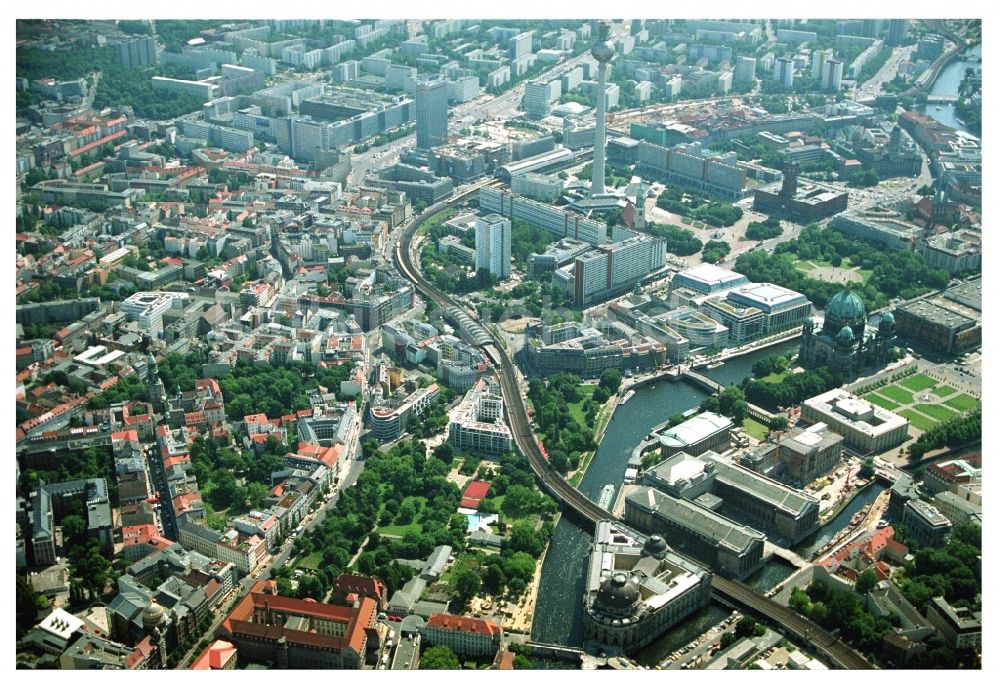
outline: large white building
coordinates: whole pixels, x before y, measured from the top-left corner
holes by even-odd
[[[499,455],[512,449],[512,434],[503,417],[503,403],[498,384],[492,380],[481,379],[465,396],[461,403],[452,411],[449,426],[449,444],[460,450],[471,450],[493,455]]]
[[[844,63],[839,60],[831,59],[826,61],[823,67],[821,89],[829,91],[839,92],[841,88],[844,69]]]
[[[560,99],[562,82],[558,79],[547,82],[532,81],[525,85],[522,107],[528,116],[535,119],[542,119],[550,113],[552,102]]]
[[[804,420],[816,423],[824,423],[832,430],[844,438],[844,443],[853,449],[864,453],[881,452],[896,446],[907,438],[909,421],[904,418],[852,395],[844,389],[834,389],[804,401],[802,405],[802,416]]]
[[[511,222],[495,213],[476,218],[475,235],[476,250],[475,257],[475,270],[487,269],[492,276],[503,279],[509,277],[510,273],[511,239]]]
[[[163,314],[175,305],[180,306],[189,295],[177,292],[137,292],[123,301],[121,307],[121,311],[127,314],[131,320],[137,322],[144,331],[153,339],[161,339],[164,333]]]
[[[614,296],[631,289],[644,277],[660,269],[665,263],[666,251],[664,242],[644,235],[635,235],[624,240],[598,247],[576,258],[572,273],[574,301],[578,304],[585,305]],[[569,271],[565,268],[556,271],[557,276]]]

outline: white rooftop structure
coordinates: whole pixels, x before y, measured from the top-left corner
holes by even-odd
[[[674,287],[686,287],[702,293],[712,293],[746,284],[748,280],[744,275],[709,263],[703,263],[675,274],[672,281]]]
[[[64,640],[69,640],[72,635],[80,628],[84,625],[84,622],[61,608],[56,608],[37,626],[41,629],[54,635]]]

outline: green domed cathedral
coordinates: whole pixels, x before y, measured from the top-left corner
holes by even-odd
[[[880,367],[889,362],[896,341],[894,316],[889,312],[883,313],[876,326],[869,325],[866,311],[860,298],[848,288],[833,296],[827,306],[822,326],[818,330],[812,318],[808,318],[804,321],[798,363],[810,367],[826,366],[839,371],[848,376],[865,367]]]

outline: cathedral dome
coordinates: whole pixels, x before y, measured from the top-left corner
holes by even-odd
[[[625,611],[632,607],[639,601],[640,595],[637,585],[624,573],[619,572],[601,582],[596,601],[602,606],[610,611]]]
[[[859,297],[849,289],[845,289],[834,296],[827,305],[825,312],[823,333],[831,337],[836,337],[845,326],[849,327],[853,332],[853,338],[860,339],[864,336],[865,324],[867,317],[864,305]]]
[[[853,340],[854,336],[853,332],[849,326],[845,325],[840,331],[838,335],[838,338],[845,341],[849,341]]]
[[[836,319],[846,323],[865,319],[866,314],[864,306],[859,297],[850,290],[844,290],[833,297],[827,306],[826,313],[827,318]]]

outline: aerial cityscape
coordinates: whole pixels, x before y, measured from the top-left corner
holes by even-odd
[[[977,19],[575,19],[16,20],[16,669],[636,669],[669,670],[982,669],[982,21]]]

